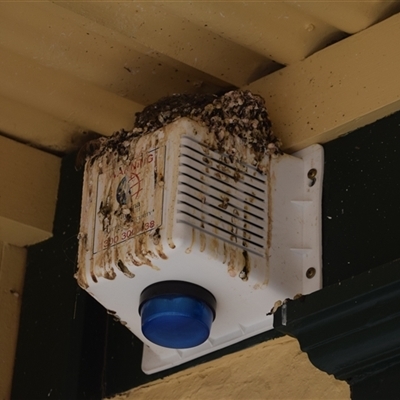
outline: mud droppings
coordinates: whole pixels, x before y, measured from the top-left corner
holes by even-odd
[[[123,262],[122,260],[118,260],[117,265],[118,269],[126,276],[129,278],[134,278],[135,276],[136,275],[129,271],[129,270]]]
[[[242,271],[241,270],[238,277],[244,281],[247,281],[250,270],[250,262],[249,257],[247,251],[243,251],[244,265]]]
[[[202,232],[200,232],[200,251],[203,252],[205,251],[206,247],[206,235]]]
[[[195,242],[196,236],[196,231],[193,227],[192,230],[192,238],[190,246],[185,250],[186,255],[187,254],[190,254],[192,250],[193,246]]]

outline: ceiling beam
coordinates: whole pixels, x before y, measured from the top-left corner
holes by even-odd
[[[131,47],[146,54],[152,51],[167,58],[164,60],[178,70],[198,77],[194,83],[209,82],[225,87],[229,84],[239,86],[249,83],[277,66],[267,58],[245,47],[226,39],[220,35],[209,30],[206,24],[176,14],[173,10],[169,9],[171,3],[163,2],[120,2],[107,5],[101,2],[72,2],[56,1],[57,5],[85,18],[87,22],[96,23],[99,31],[102,27],[120,35],[120,39],[125,42]],[[174,91],[188,91],[188,88],[177,88],[176,83]],[[164,75],[169,73],[165,70]]]
[[[0,47],[0,75],[2,82],[0,89],[0,95],[40,110],[70,124],[79,126],[85,129],[106,135],[110,135],[117,130],[122,128],[129,129],[133,127],[135,112],[140,111],[143,107],[139,104],[110,92],[88,82],[49,67],[43,66],[33,60],[19,55]]]
[[[184,28],[180,31],[174,19],[160,21],[158,13],[152,11],[136,13],[138,6],[132,3],[93,3],[89,2],[57,3],[43,1],[24,3],[0,3],[0,46],[17,53],[42,65],[60,71],[96,85],[103,89],[144,105],[150,104],[163,96],[177,92],[213,92],[230,85],[225,81],[202,72],[195,65],[193,68],[169,56],[169,47],[175,48],[175,54],[188,53],[193,60],[199,55],[194,55],[193,48],[186,48],[170,34],[179,33],[179,38],[187,43],[192,40]],[[214,55],[217,62],[224,53],[220,51]],[[208,54],[207,46],[202,46],[201,51]],[[159,46],[154,47],[149,45],[160,40]],[[232,50],[232,61],[235,54]],[[167,40],[171,46],[166,46]]]
[[[190,20],[232,42],[252,50],[256,53],[284,65],[290,64],[306,57],[330,43],[343,37],[343,33],[321,20],[314,18],[311,14],[306,14],[297,7],[293,7],[282,1],[259,2],[255,1],[246,2],[232,1],[226,1],[218,2],[218,7],[205,1],[189,2],[171,2],[165,2],[164,6],[182,17]]]
[[[361,31],[378,22],[388,17],[394,13],[400,11],[400,3],[396,0],[359,1],[321,1],[299,0],[289,0],[286,4],[294,7],[298,10],[300,10],[338,29],[351,34]]]
[[[89,137],[82,128],[64,121],[36,108],[0,95],[0,131],[9,137],[25,143],[57,153],[62,153],[74,149],[78,149]]]
[[[400,65],[400,13],[390,18],[321,51],[316,53],[303,61],[298,62],[265,77],[247,86],[246,88],[263,96],[266,102],[276,135],[282,139],[285,151],[292,152],[316,143],[324,143],[400,110],[400,81],[398,77]]]
[[[52,236],[53,224],[56,203],[61,162],[60,158],[14,141],[0,136],[0,182],[1,186],[0,197],[0,240],[17,246],[25,246],[40,242]]]

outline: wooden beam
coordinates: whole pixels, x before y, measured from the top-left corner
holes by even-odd
[[[84,133],[83,129],[75,125],[70,124],[64,120],[59,119],[43,111],[39,111],[34,105],[30,106],[6,97],[0,96],[0,131],[5,133],[12,138],[18,138],[19,141],[48,149],[55,152],[64,152],[78,149],[88,137]]]
[[[210,81],[222,86],[227,86],[226,82],[232,85],[241,86],[260,77],[262,73],[273,67],[273,62],[264,57],[209,30],[207,23],[199,23],[190,17],[186,18],[176,14],[173,10],[168,9],[172,3],[164,2],[115,2],[111,5],[100,2],[72,2],[56,1],[57,5],[85,18],[88,22],[92,21],[121,35],[129,46],[138,50],[145,48],[148,53],[152,51],[168,57],[170,64],[181,71],[186,71],[191,74],[197,75],[197,83]],[[168,85],[172,75],[163,70],[164,75],[168,76],[163,85]],[[175,82],[173,91],[188,91],[188,88],[178,88]],[[178,72],[174,72],[172,76],[176,76]]]
[[[299,0],[290,0],[287,4],[292,6],[299,10],[311,15],[319,20],[324,21],[330,25],[348,33],[353,34],[367,28],[372,25],[388,17],[396,12],[400,11],[400,3],[396,0],[355,1],[348,1],[326,0],[321,1]]]
[[[29,106],[67,122],[104,135],[109,135],[121,128],[131,129],[133,125],[135,112],[140,111],[143,107],[139,104],[112,93],[88,82],[54,69],[43,66],[31,59],[24,57],[5,49],[0,48],[0,75],[2,82],[0,89],[0,95]]]
[[[45,240],[52,236],[53,222],[56,204],[61,160],[55,156],[0,136],[0,182],[1,186],[0,195],[0,240],[18,246],[27,246]]]
[[[126,102],[130,100],[141,105],[149,104],[168,94],[200,91],[213,92],[229,85],[224,81],[202,72],[165,55],[165,43],[169,42],[177,54],[186,52],[167,32],[167,20],[163,26],[157,25],[158,14],[151,11],[152,5],[147,13],[137,13],[137,4],[116,2],[99,4],[78,2],[53,4],[53,2],[42,1],[25,3],[10,3],[0,2],[0,46],[40,65],[63,73],[68,82],[72,76],[118,96]],[[161,42],[156,49],[136,39],[136,35],[153,38],[150,43],[161,38]],[[181,34],[173,19],[170,23],[174,32],[178,30],[180,37],[187,39],[187,33]],[[148,15],[150,23],[143,23],[143,14]],[[88,90],[83,86],[79,95],[85,95]],[[222,55],[220,51],[215,57],[215,62]],[[193,61],[196,57],[191,50],[190,55]],[[150,28],[158,28],[156,33]],[[119,129],[117,124],[113,129]]]
[[[0,328],[0,378],[0,399],[9,399],[11,395],[11,388],[16,347],[17,343],[19,322],[19,317],[22,298],[22,293],[25,273],[26,255],[26,249],[9,245],[0,241]]]
[[[390,114],[400,110],[400,82],[397,78],[400,66],[400,15],[398,14],[390,18],[319,52],[304,60],[291,65],[251,84],[245,88],[260,94],[265,98],[275,132],[283,141],[285,150],[291,152],[315,143],[324,143]]]
[[[269,1],[265,2],[253,1],[246,2],[232,1],[220,1],[216,5],[206,1],[188,2],[180,2],[168,1],[164,6],[183,18],[187,18],[201,26],[205,26],[215,34],[253,51],[258,54],[282,64],[287,65],[302,59],[322,48],[330,41],[337,40],[343,36],[342,32],[321,20],[313,17],[312,15],[303,13],[298,7],[294,7],[283,1]]]

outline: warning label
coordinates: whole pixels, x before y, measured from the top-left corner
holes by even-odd
[[[94,243],[93,254],[133,238],[138,235],[161,226],[162,222],[163,186],[164,180],[164,159],[165,147],[154,149],[137,157],[128,165],[118,164],[115,169],[110,169],[98,175],[97,182],[96,210]]]

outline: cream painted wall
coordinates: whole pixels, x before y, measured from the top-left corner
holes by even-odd
[[[165,400],[169,399],[180,400],[259,400],[263,399],[284,400],[316,399],[321,400],[342,400],[350,398],[350,391],[347,383],[339,381],[314,367],[310,362],[307,356],[299,347],[297,340],[287,337],[283,337],[272,341],[265,342],[253,347],[189,369],[134,389],[130,391],[114,397],[114,400]]]

